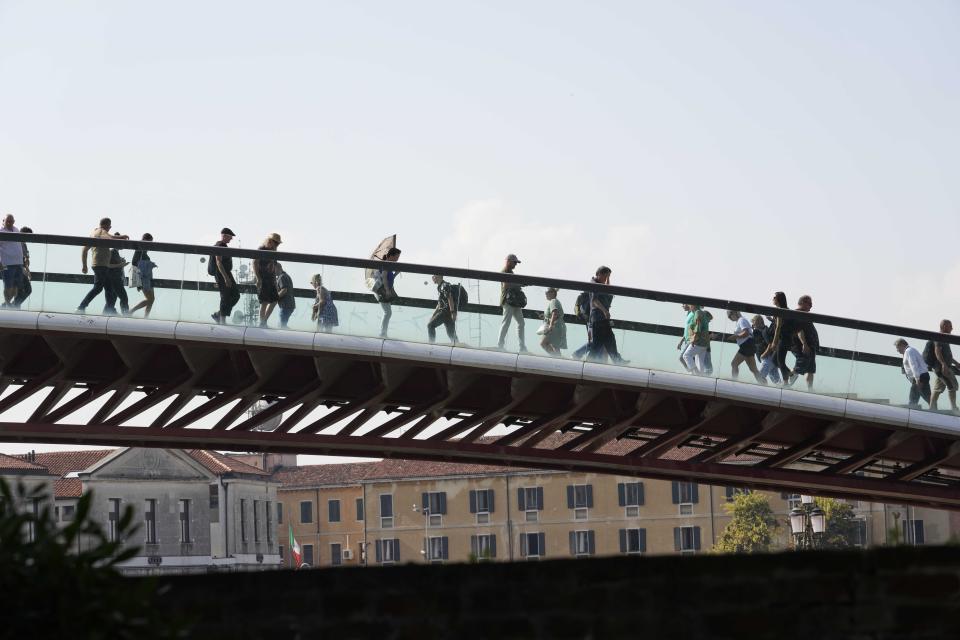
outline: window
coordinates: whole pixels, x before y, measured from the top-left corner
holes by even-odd
[[[284,546],[282,545],[278,545],[278,551],[279,557],[281,561],[281,565],[285,564],[284,563]]]
[[[73,521],[75,516],[75,506],[71,505],[64,505],[61,509],[61,515],[62,521],[67,522]]]
[[[254,542],[259,543],[260,541],[259,502],[261,502],[257,500],[252,500],[253,514],[253,534]]]
[[[54,520],[56,521],[60,521],[61,517],[60,512],[60,507],[55,505],[54,510]]]
[[[486,535],[475,535],[471,536],[471,554],[477,559],[482,561],[492,559],[496,557],[496,536],[491,533]]]
[[[264,507],[265,518],[266,540],[269,546],[273,540],[273,528],[271,511],[270,502],[265,502]]]
[[[308,565],[312,567],[314,564],[314,546],[311,544],[304,544],[302,547],[302,555],[301,562]]]
[[[336,522],[340,522],[340,500],[328,500],[328,522],[332,523]]]
[[[180,541],[185,544],[192,543],[190,527],[190,499],[180,499],[179,504],[180,532]]]
[[[399,562],[400,558],[400,550],[399,539],[384,539],[375,541],[375,557],[377,563],[388,564]]]
[[[700,527],[674,527],[674,533],[675,551],[682,553],[693,553],[701,549],[701,544]]]
[[[424,492],[422,495],[422,504],[424,508],[428,510],[430,527],[442,526],[442,517],[446,512],[446,492]]]
[[[854,534],[854,547],[864,548],[868,545],[867,532],[867,523],[865,519],[861,518],[855,520],[856,526],[856,530]]]
[[[36,523],[39,518],[41,507],[41,498],[31,498],[31,510],[33,518],[28,521],[28,539],[30,542],[34,542],[36,538]]]
[[[625,513],[627,517],[635,517],[639,516],[639,506],[643,505],[645,500],[644,491],[644,487],[642,482],[628,482],[626,483],[618,483],[618,502],[620,506],[625,508]]]
[[[364,502],[363,498],[356,498],[356,521],[362,521],[365,519],[364,512]]]
[[[242,543],[247,543],[246,508],[246,499],[239,499],[240,539]]]
[[[904,542],[915,545],[921,545],[925,544],[924,520],[904,520],[902,523]]]
[[[448,537],[445,536],[441,537],[432,537],[428,538],[427,550],[428,554],[427,560],[433,563],[439,564],[448,559]]]
[[[494,489],[484,489],[482,490],[470,490],[469,497],[470,512],[476,515],[478,524],[487,524],[490,520],[489,516],[494,510]]]
[[[209,485],[209,508],[213,509],[217,509],[219,506],[219,489],[218,485]]]
[[[276,507],[277,523],[283,525],[283,502],[277,502]]]
[[[781,492],[781,498],[787,501],[787,508],[789,512],[796,508],[800,508],[802,503],[801,496],[800,494],[794,493]]]
[[[567,505],[568,509],[573,509],[575,513],[575,519],[584,520],[588,518],[588,509],[593,507],[593,494],[592,485],[567,485]]]
[[[518,488],[518,507],[519,511],[526,512],[526,522],[537,522],[539,516],[538,512],[543,510],[544,503],[543,496],[543,487],[528,487],[526,488]]]
[[[679,515],[690,515],[694,512],[692,505],[698,503],[698,484],[690,482],[672,481],[672,497],[673,503],[679,505]]]
[[[312,501],[300,501],[300,523],[313,523],[313,505]]]
[[[109,531],[108,529],[109,539],[112,542],[119,542],[118,524],[121,516],[120,515],[121,499],[117,498],[109,498],[110,510],[108,514]]]
[[[577,531],[569,531],[570,554],[576,557],[587,557],[595,554],[595,534],[593,530],[581,530]]]
[[[743,487],[729,487],[725,487],[725,494],[726,502],[733,502],[736,495],[747,495],[753,492],[751,489]]]
[[[393,498],[392,494],[383,494],[379,496],[380,502],[380,510],[381,528],[393,528]]]
[[[157,504],[157,499],[145,499],[145,544],[158,544],[156,520],[157,514],[156,510]]]
[[[545,533],[524,533],[520,535],[520,552],[521,556],[530,559],[537,559],[545,556]]]
[[[646,530],[642,528],[632,528],[630,529],[619,529],[620,552],[627,554],[646,553]]]
[[[337,566],[342,564],[342,556],[341,545],[337,543],[333,543],[331,546],[331,565]]]

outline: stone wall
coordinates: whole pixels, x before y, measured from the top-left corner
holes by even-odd
[[[844,553],[788,553],[759,556],[659,556],[471,565],[371,567],[163,578],[172,590],[161,598],[164,606],[198,615],[195,638],[407,638],[421,640],[436,638],[648,638],[652,640],[709,638],[826,640],[839,639],[960,638],[960,547],[923,548],[903,547]]]

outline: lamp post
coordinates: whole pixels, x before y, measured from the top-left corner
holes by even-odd
[[[815,504],[812,496],[801,495],[801,506],[793,508],[790,513],[790,524],[795,543],[795,549],[801,550],[821,549],[826,523],[825,513]]]
[[[424,516],[424,541],[421,553],[424,557],[425,563],[429,563],[431,559],[429,556],[429,547],[428,528],[430,516],[430,509],[428,505],[423,505],[421,510]],[[416,503],[412,504],[412,511],[417,513],[418,509]]]

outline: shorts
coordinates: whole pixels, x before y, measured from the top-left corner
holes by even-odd
[[[140,289],[147,291],[153,291],[152,273],[141,273],[141,280]]]
[[[958,390],[958,383],[955,375],[952,370],[947,369],[945,372],[936,371],[936,382],[933,389],[935,393],[941,393],[947,390],[954,391]]]
[[[258,289],[258,301],[262,304],[277,303],[279,300],[279,295],[275,279],[270,277],[261,280]]]
[[[753,358],[756,354],[756,344],[753,338],[749,338],[738,346],[738,353],[743,356],[747,358]]]
[[[19,287],[24,276],[23,265],[11,265],[3,268],[3,284],[5,289],[10,289]]]
[[[793,372],[798,375],[811,374],[815,374],[817,369],[816,366],[816,353],[814,352],[809,355],[805,355],[802,351],[797,352],[793,352],[796,360]]]

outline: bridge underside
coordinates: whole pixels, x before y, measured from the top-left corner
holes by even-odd
[[[23,313],[34,320],[6,322],[0,340],[0,441],[249,450],[440,460],[623,474],[960,509],[960,435],[951,428],[921,429],[850,410],[833,410],[807,403],[799,394],[788,404],[784,391],[736,383],[723,394],[716,381],[632,369],[494,352],[340,336],[116,318],[87,318]],[[266,408],[251,417],[248,409],[264,401]]]

